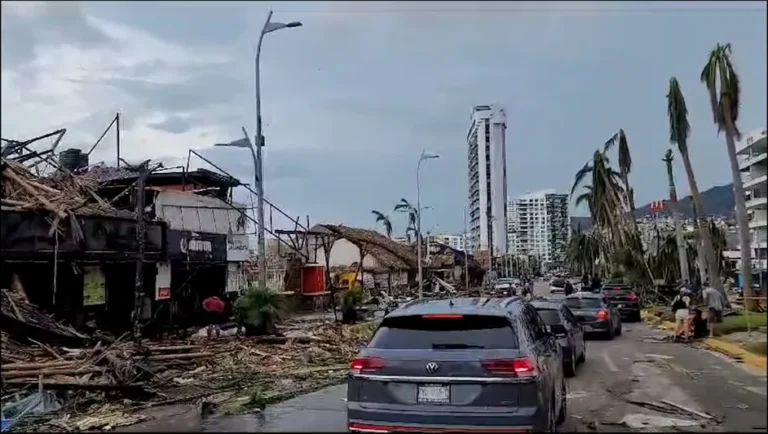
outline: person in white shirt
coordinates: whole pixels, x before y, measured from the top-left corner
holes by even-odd
[[[703,298],[708,308],[707,320],[709,331],[709,336],[714,338],[714,329],[716,323],[722,322],[722,317],[724,302],[722,295],[718,290],[706,284],[706,286],[702,293]]]

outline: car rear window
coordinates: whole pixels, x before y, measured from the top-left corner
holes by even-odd
[[[388,318],[384,320],[367,347],[381,349],[443,349],[447,350],[456,349],[518,349],[518,340],[514,330],[507,319],[503,317],[475,315],[466,315],[460,318],[438,319],[429,319],[418,316],[412,316]]]
[[[537,311],[546,325],[550,325],[561,324],[561,320],[558,311],[554,309],[538,309],[537,307]]]
[[[600,300],[596,298],[566,298],[566,304],[569,308],[576,309],[597,309],[603,306]]]

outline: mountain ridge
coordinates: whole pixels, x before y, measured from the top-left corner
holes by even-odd
[[[722,217],[729,218],[733,216],[735,212],[735,200],[732,183],[721,186],[715,186],[705,191],[701,192],[702,206],[704,209],[704,214],[709,217]],[[677,204],[682,217],[686,219],[693,219],[693,205],[692,196],[688,195],[678,200]],[[591,217],[571,216],[571,227],[575,230],[586,230],[592,227]],[[639,218],[651,216],[658,213],[651,210],[651,203],[639,207],[635,211],[635,216]],[[662,216],[671,216],[668,205],[669,199],[662,200],[664,208],[658,214]]]

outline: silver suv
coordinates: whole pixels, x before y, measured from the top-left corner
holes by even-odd
[[[463,298],[447,300],[417,300],[402,307],[386,316],[367,347],[363,348],[352,362],[348,386],[348,430],[360,432],[409,432],[418,431],[504,432],[553,431],[566,417],[566,384],[563,373],[561,347],[549,332],[536,310],[520,297],[505,298]]]

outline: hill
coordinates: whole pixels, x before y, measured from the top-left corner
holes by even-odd
[[[735,204],[733,189],[733,184],[729,184],[722,186],[715,186],[701,193],[704,211],[707,216],[716,217],[733,217]],[[690,195],[678,200],[678,206],[680,211],[684,218],[693,219],[693,203]],[[592,226],[591,217],[571,217],[571,227],[575,230],[579,229],[584,230],[589,230]],[[644,217],[654,215],[650,203],[636,209],[635,214],[638,217]],[[668,200],[663,200],[665,208],[660,214],[669,215],[669,210],[667,207]]]
[[[701,193],[703,207],[705,215],[712,217],[732,217],[734,213],[735,202],[733,188],[733,184],[729,184],[722,186],[715,186]],[[690,195],[678,200],[678,208],[684,218],[693,218],[693,205],[692,198]],[[636,217],[643,217],[655,214],[651,209],[651,203],[642,207],[638,207],[635,212]],[[664,200],[664,210],[660,213],[665,214],[669,214],[667,207],[668,200]]]

